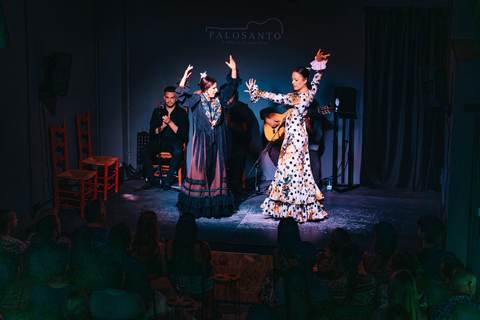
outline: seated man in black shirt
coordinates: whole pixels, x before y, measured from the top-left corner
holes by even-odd
[[[171,86],[164,89],[164,99],[165,105],[160,106],[153,111],[150,123],[150,140],[141,151],[142,159],[145,169],[148,182],[140,189],[148,189],[159,186],[154,177],[152,155],[160,154],[162,152],[168,152],[173,156],[170,160],[169,169],[163,184],[163,189],[167,190],[171,189],[171,180],[174,172],[180,163],[183,150],[183,145],[186,140],[188,132],[188,118],[185,110],[177,105],[177,100],[175,94],[175,87]]]

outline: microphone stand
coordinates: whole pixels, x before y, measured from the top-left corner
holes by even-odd
[[[250,176],[250,175],[255,167],[255,170],[254,191],[255,195],[259,195],[262,194],[259,183],[258,182],[258,172],[260,167],[261,161],[261,160],[265,154],[270,149],[278,134],[279,130],[278,129],[262,151],[259,156],[255,163],[253,165],[246,177]],[[277,128],[279,128],[285,124],[284,122]],[[242,187],[244,186],[246,179],[243,182]],[[250,194],[246,199],[250,198]]]

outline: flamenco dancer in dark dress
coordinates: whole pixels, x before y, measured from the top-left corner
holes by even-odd
[[[199,83],[200,92],[188,95],[189,87],[186,80],[191,75],[192,65],[188,66],[176,90],[177,99],[185,107],[190,109],[192,113],[194,131],[191,166],[187,177],[178,198],[177,206],[180,212],[192,214],[197,218],[203,217],[212,218],[219,218],[231,215],[234,211],[234,200],[228,188],[226,170],[227,150],[226,141],[227,125],[224,108],[233,96],[241,81],[237,76],[236,64],[231,55],[230,60],[226,63],[231,70],[231,78],[228,84],[218,97],[216,96],[217,90],[217,81],[203,72]]]

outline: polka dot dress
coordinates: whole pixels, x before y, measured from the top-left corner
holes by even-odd
[[[311,221],[324,219],[327,214],[323,209],[321,202],[323,195],[315,183],[311,169],[308,148],[308,136],[305,125],[305,116],[309,105],[313,99],[319,82],[322,74],[317,73],[311,83],[312,89],[305,93],[292,93],[284,95],[261,91],[255,85],[250,91],[251,101],[256,102],[262,97],[276,103],[294,106],[287,111],[285,122],[285,137],[281,149],[277,168],[274,179],[267,192],[268,196],[261,206],[264,214],[279,218],[293,217],[299,222]]]

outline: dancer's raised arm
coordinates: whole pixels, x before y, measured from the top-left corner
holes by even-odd
[[[230,55],[229,58],[230,59],[229,62],[225,62],[227,65],[231,70],[231,75],[232,79],[236,79],[237,78],[237,74],[236,63],[232,57],[232,55]]]
[[[181,87],[185,86],[186,81],[191,74],[192,72],[190,71],[194,68],[193,67],[192,65],[188,65],[187,69],[186,69],[182,78],[179,84],[180,88]]]

